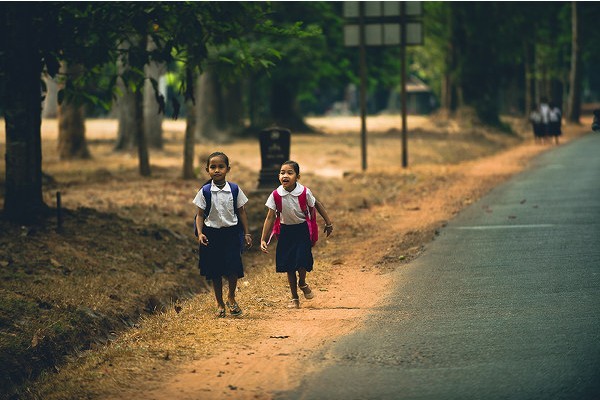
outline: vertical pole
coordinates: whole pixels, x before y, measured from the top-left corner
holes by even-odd
[[[366,127],[366,92],[367,88],[366,81],[366,54],[364,12],[365,2],[361,1],[359,4],[359,32],[360,40],[359,38],[360,56],[360,95],[361,129],[361,147],[362,169],[365,172],[367,168],[367,148],[366,134],[367,136]]]
[[[56,199],[57,209],[56,207],[57,215],[57,230],[59,233],[62,229],[63,222],[62,213],[61,197],[61,193],[59,191],[57,192],[56,193]]]
[[[408,165],[407,136],[407,127],[406,104],[407,102],[406,85],[406,20],[405,16],[406,12],[406,2],[402,0],[401,5],[401,77],[401,107],[402,129],[402,167],[406,168]]]

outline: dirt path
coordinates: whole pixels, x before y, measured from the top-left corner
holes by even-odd
[[[211,294],[198,289],[195,296],[112,337],[108,345],[90,344],[90,351],[77,353],[60,367],[60,373],[48,375],[31,390],[37,394],[30,398],[63,399],[85,397],[106,399],[270,399],[276,391],[296,388],[302,376],[316,367],[311,363],[323,348],[362,324],[388,292],[392,284],[389,272],[413,260],[436,235],[436,232],[458,212],[495,186],[528,166],[530,158],[552,147],[529,144],[515,146],[526,135],[508,136],[477,128],[462,129],[460,124],[449,120],[445,126],[436,126],[436,119],[416,117],[411,122],[415,136],[410,141],[411,167],[404,170],[398,165],[400,151],[396,118],[373,118],[370,141],[369,173],[352,172],[360,159],[358,136],[349,129],[357,125],[355,119],[315,119],[313,122],[323,124],[324,135],[296,135],[291,157],[308,167],[301,180],[324,200],[336,227],[332,239],[321,239],[315,249],[315,271],[308,276],[316,299],[303,301],[301,310],[286,310],[286,278],[272,273],[273,260],[259,252],[248,252],[244,261],[248,277],[241,279],[238,299],[245,312],[243,317],[217,320],[211,316],[215,304]],[[196,255],[186,250],[194,243],[168,232],[189,232],[190,201],[197,189],[197,182],[180,181],[179,174],[183,125],[166,124],[166,135],[171,138],[165,149],[152,154],[155,175],[150,179],[139,179],[136,157],[112,152],[115,121],[89,121],[95,159],[87,161],[60,161],[55,153],[56,124],[48,120],[44,133],[44,170],[60,182],[44,192],[49,205],[56,189],[63,192],[63,205],[74,212],[70,229],[78,233],[69,243],[67,236],[45,236],[45,253],[35,263],[54,267],[40,268],[31,290],[50,304],[76,304],[106,314],[138,302],[148,293],[197,279]],[[242,140],[230,144],[198,144],[196,151],[201,161],[212,148],[223,150],[234,160],[230,181],[245,182],[247,188],[255,181],[260,165],[256,140]],[[251,227],[256,240],[264,219],[264,194],[252,193]],[[5,238],[11,264],[27,266],[32,263],[30,249]],[[585,133],[590,125],[566,126],[564,142]],[[128,220],[139,222],[143,227],[141,233],[123,234],[131,231]],[[98,223],[106,229],[101,242],[98,239]],[[52,282],[46,286],[35,285],[35,281]],[[510,150],[486,157],[504,147]],[[147,260],[152,260],[152,270],[148,271]],[[24,272],[22,283],[31,281]]]
[[[234,398],[239,399],[270,399],[275,391],[291,389],[298,385],[303,374],[310,372],[313,368],[311,361],[323,346],[333,343],[337,338],[354,330],[386,295],[391,282],[390,274],[386,274],[386,268],[402,268],[402,264],[422,251],[425,244],[435,236],[435,232],[464,207],[472,203],[500,183],[527,167],[529,160],[550,147],[525,144],[491,157],[450,167],[437,171],[451,178],[442,183],[419,204],[405,204],[401,207],[389,205],[372,209],[372,224],[360,244],[351,249],[336,268],[335,277],[323,287],[316,288],[316,299],[302,302],[303,309],[297,310],[275,309],[269,319],[256,321],[260,334],[254,342],[239,344],[236,348],[207,359],[199,360],[182,366],[177,374],[157,390],[146,391],[142,388],[134,393],[127,393],[128,398],[163,400],[176,398],[181,400]],[[379,221],[398,221],[385,224],[385,229],[377,229]],[[393,246],[397,242],[403,242],[404,246]]]

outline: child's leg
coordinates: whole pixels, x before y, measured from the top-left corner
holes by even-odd
[[[307,272],[306,271],[304,268],[302,268],[298,270],[298,286],[302,287],[306,286],[306,282],[305,281]]]
[[[215,294],[215,298],[220,309],[224,309],[225,305],[223,300],[222,285],[223,287],[222,278],[220,277],[212,280],[214,293]]]
[[[237,285],[237,281],[238,279],[237,275],[230,275],[232,276],[228,276],[228,299],[231,304],[233,304],[236,302],[235,298],[235,294]]]
[[[304,269],[299,269],[298,274],[299,278],[298,282],[298,286],[302,291],[303,292],[306,299],[310,299],[314,298],[314,294],[313,294],[311,289],[310,288],[306,283],[306,279],[307,271]]]
[[[296,272],[294,271],[290,271],[292,272],[287,272],[288,280],[291,292],[292,298],[293,299],[298,299],[297,283]]]
[[[242,310],[238,305],[235,299],[235,293],[238,279],[237,275],[231,275],[227,277],[228,281],[228,300],[226,304],[228,308],[231,315],[234,316],[238,316],[242,314]]]

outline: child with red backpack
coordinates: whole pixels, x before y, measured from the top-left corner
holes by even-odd
[[[297,182],[300,177],[300,168],[297,162],[287,161],[282,164],[279,176],[280,186],[271,193],[265,205],[269,208],[263,227],[261,239],[261,250],[266,253],[271,239],[275,234],[278,238],[276,253],[276,272],[287,273],[292,297],[289,308],[300,308],[298,287],[301,289],[306,299],[312,299],[314,294],[306,282],[306,273],[313,270],[313,258],[311,248],[317,240],[318,234],[315,209],[323,218],[326,224],[324,231],[328,237],[333,232],[333,225],[323,205],[315,198],[310,190]]]
[[[211,178],[198,192],[193,202],[199,209],[194,220],[195,234],[198,238],[199,246],[199,266],[201,275],[212,281],[218,308],[217,317],[222,318],[226,316],[226,306],[233,317],[241,315],[242,311],[235,299],[235,293],[238,279],[244,276],[241,254],[244,243],[247,248],[251,247],[252,243],[246,212],[244,206],[249,201],[239,186],[226,180],[226,176],[230,169],[228,157],[224,153],[215,152],[208,157],[206,169]],[[229,286],[227,302],[223,301],[222,284],[222,277],[227,277]]]

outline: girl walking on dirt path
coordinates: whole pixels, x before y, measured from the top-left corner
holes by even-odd
[[[224,153],[216,152],[208,156],[206,170],[211,178],[198,192],[193,202],[199,209],[196,215],[195,220],[199,245],[199,266],[201,275],[212,281],[215,296],[218,308],[217,317],[221,318],[226,317],[226,307],[232,316],[238,316],[243,313],[236,301],[235,294],[238,279],[244,276],[241,255],[243,244],[249,249],[252,245],[252,239],[249,230],[247,215],[244,206],[249,200],[239,186],[226,180],[227,174],[230,170],[229,158]],[[223,298],[223,277],[227,278],[229,284],[227,302]]]
[[[302,201],[309,207],[315,207],[326,223],[324,231],[328,237],[333,232],[333,224],[321,202],[316,199],[310,190],[297,182],[300,177],[300,169],[299,164],[293,161],[286,161],[281,167],[279,174],[279,180],[281,184],[275,191],[271,193],[265,205],[269,208],[264,223],[261,238],[261,250],[267,254],[270,237],[277,215],[280,219],[280,231],[276,251],[276,272],[287,273],[291,294],[290,308],[300,308],[298,287],[301,289],[306,299],[311,299],[315,296],[306,282],[306,276],[313,268],[312,244],[309,230],[308,211],[302,210],[300,202]],[[276,196],[280,200],[279,209],[276,201]]]

